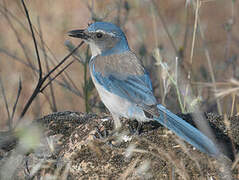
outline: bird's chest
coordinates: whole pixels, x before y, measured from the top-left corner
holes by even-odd
[[[143,111],[134,103],[130,101],[126,98],[121,97],[115,93],[111,92],[109,87],[105,87],[103,84],[98,81],[95,75],[95,67],[94,60],[90,62],[90,72],[92,80],[95,86],[102,101],[109,111],[113,114],[117,114],[124,117],[129,118],[134,118],[143,121],[147,120],[144,115]]]
[[[126,113],[127,112],[129,107],[133,105],[128,101],[126,99],[122,98],[119,96],[109,91],[98,82],[93,73],[91,68],[90,67],[90,71],[92,79],[92,80],[96,88],[101,99],[104,104],[108,109],[110,112],[120,114],[120,115],[125,117],[127,116]]]

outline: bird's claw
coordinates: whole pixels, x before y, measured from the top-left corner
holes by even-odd
[[[129,126],[129,130],[131,134],[133,134],[140,135],[143,131],[143,124],[142,123],[137,121],[138,120],[133,120],[135,121],[130,121]]]

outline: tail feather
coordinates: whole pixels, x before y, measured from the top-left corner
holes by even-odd
[[[197,129],[176,115],[172,113],[163,106],[159,104],[157,106],[160,114],[159,118],[155,118],[153,119],[157,121],[172,131],[181,138],[189,143],[201,151],[208,154],[212,156],[216,156],[220,154],[220,152],[217,147],[213,142],[211,139],[210,139]]]

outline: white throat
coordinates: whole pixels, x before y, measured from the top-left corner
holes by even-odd
[[[102,53],[101,52],[101,51],[94,43],[88,42],[91,50],[92,55],[91,59],[92,58]]]

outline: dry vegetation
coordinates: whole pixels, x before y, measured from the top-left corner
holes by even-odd
[[[175,113],[182,112],[214,112],[225,116],[223,123],[230,130],[231,124],[226,117],[237,115],[239,111],[238,95],[239,85],[238,51],[239,47],[239,38],[238,34],[239,26],[237,22],[239,2],[235,0],[174,0],[170,1],[158,0],[127,0],[101,1],[94,0],[70,1],[65,0],[49,1],[25,1],[33,27],[40,57],[43,77],[51,70],[79,44],[79,40],[67,38],[67,31],[77,28],[85,28],[90,21],[112,21],[122,27],[126,34],[131,48],[136,53],[150,73],[153,83],[155,94],[159,102]],[[0,0],[0,112],[1,116],[0,125],[0,131],[6,131],[18,124],[20,116],[26,123],[50,113],[68,110],[83,112],[94,112],[98,113],[105,112],[104,107],[100,101],[90,79],[87,67],[87,62],[90,57],[90,53],[86,45],[81,46],[64,64],[72,63],[66,69],[62,66],[48,78],[42,87],[63,69],[64,71],[34,98],[28,109],[26,105],[34,90],[39,79],[39,63],[37,58],[32,36],[21,0]],[[237,158],[234,163],[234,169],[237,169]]]

